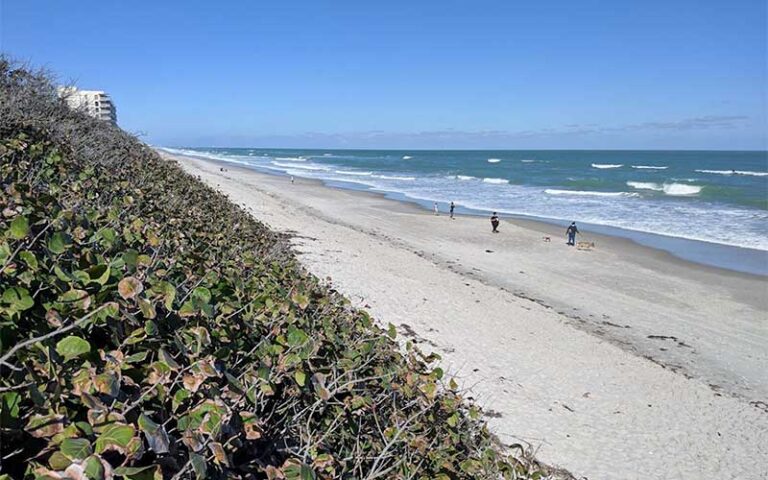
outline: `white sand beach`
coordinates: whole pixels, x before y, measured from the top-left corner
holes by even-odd
[[[421,348],[441,354],[444,368],[484,407],[493,431],[507,444],[522,443],[537,450],[538,459],[590,479],[767,479],[768,473],[768,279],[696,265],[622,239],[591,235],[596,248],[585,252],[566,246],[562,229],[535,222],[502,220],[499,235],[491,234],[488,219],[462,216],[455,220],[374,194],[329,188],[318,182],[267,175],[225,164],[165,154],[276,230],[295,234],[293,241],[303,265],[383,323],[395,323],[400,334],[418,341]]]

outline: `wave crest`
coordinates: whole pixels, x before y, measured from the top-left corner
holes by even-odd
[[[661,191],[663,190],[663,186],[657,183],[649,182],[645,182],[627,181],[626,184],[628,186],[637,189],[648,190]]]
[[[631,192],[608,192],[590,191],[568,190],[551,189],[547,189],[543,191],[549,195],[562,195],[585,196],[615,197],[635,197],[639,195],[639,194]]]
[[[758,176],[768,176],[768,172],[745,171],[735,170],[695,170],[695,172],[702,173],[714,174],[727,175],[735,175]]]
[[[666,195],[677,196],[690,196],[698,194],[703,188],[702,186],[684,184],[674,183],[669,184],[663,184],[663,191]]]
[[[601,169],[610,169],[619,168],[623,167],[623,164],[599,164],[593,163],[590,165],[594,168]]]
[[[353,171],[339,170],[335,170],[335,173],[344,175],[363,176],[370,176],[374,173],[369,171],[368,172],[360,171]]]

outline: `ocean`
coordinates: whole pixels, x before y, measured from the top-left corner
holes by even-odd
[[[466,213],[484,214],[491,211],[557,223],[576,221],[594,231],[628,237],[698,262],[765,275],[768,271],[768,152],[748,151],[576,151],[534,150],[472,151],[318,150],[238,148],[168,148],[169,152],[200,156],[247,166],[265,172],[317,179],[342,187],[379,191],[429,206],[436,200],[443,211],[452,200]],[[730,257],[726,263],[706,258],[719,255]],[[741,252],[717,246],[745,249]]]

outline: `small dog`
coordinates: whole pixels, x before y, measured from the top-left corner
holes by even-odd
[[[544,236],[543,239],[543,241],[549,243],[547,242],[551,242],[551,238],[548,236]]]
[[[594,248],[596,243],[592,242],[588,242],[580,241],[581,242],[577,242],[577,249],[582,250],[590,250]]]

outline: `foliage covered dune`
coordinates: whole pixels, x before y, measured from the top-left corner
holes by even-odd
[[[482,422],[479,410],[456,392],[453,381],[441,382],[442,371],[410,345],[400,349],[393,330],[381,330],[366,314],[301,270],[285,241],[232,203],[116,127],[67,109],[44,74],[30,72],[0,58],[0,293],[0,332],[1,478],[162,478],[377,479],[541,478],[549,473],[518,449],[504,454]]]

